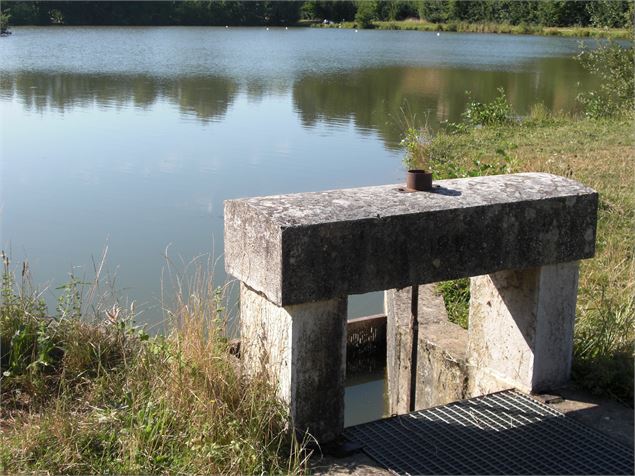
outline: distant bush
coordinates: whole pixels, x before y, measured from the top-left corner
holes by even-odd
[[[598,90],[579,94],[578,99],[584,106],[586,115],[595,118],[609,116],[632,110],[635,105],[635,82],[633,72],[635,66],[633,45],[623,47],[613,41],[609,41],[596,49],[584,49],[577,57],[584,68],[601,79],[601,84]]]
[[[3,33],[8,32],[9,22],[11,16],[6,10],[4,11],[0,11],[0,32]]]

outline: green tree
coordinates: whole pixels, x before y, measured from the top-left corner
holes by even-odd
[[[538,14],[538,10],[539,6],[537,2],[533,0],[501,0],[498,4],[496,21],[509,23],[514,25],[525,24],[535,24],[539,23]]]
[[[354,20],[357,9],[355,4],[351,1],[323,1],[312,0],[303,2],[301,9],[302,18],[312,20],[322,20],[327,19],[333,21],[350,21]]]
[[[633,26],[633,1],[605,0],[596,0],[587,4],[586,7],[592,25],[598,27],[621,28]]]
[[[300,10],[302,19],[311,20],[318,19],[319,2],[315,0],[312,0],[304,2]]]
[[[64,22],[64,17],[61,11],[57,9],[53,9],[49,11],[50,19],[51,23],[54,24],[63,24]]]
[[[500,7],[500,3],[489,0],[478,0],[467,2],[457,1],[452,1],[452,7],[459,20],[473,22],[481,22],[494,21],[496,16],[495,13]]]
[[[362,0],[357,3],[357,11],[355,17],[355,21],[360,28],[373,28],[372,21],[377,19],[377,7],[378,5],[376,1],[366,1]]]
[[[442,23],[448,21],[448,2],[443,0],[423,0],[418,3],[418,15],[420,19],[435,23]]]
[[[538,3],[538,16],[541,24],[547,26],[559,26],[588,25],[589,15],[586,6],[586,2],[582,2],[570,0],[552,0]]]
[[[7,34],[9,25],[9,21],[11,16],[8,12],[7,10],[3,11],[0,11],[0,33],[3,34]]]
[[[264,18],[266,24],[280,25],[291,24],[295,24],[300,18],[300,11],[301,3],[292,1],[266,1],[268,2],[263,2]]]
[[[387,19],[392,21],[396,21],[403,20],[410,17],[416,17],[418,13],[415,2],[410,1],[392,1],[388,2],[387,15]]]
[[[469,2],[465,2],[460,0],[449,0],[447,9],[448,13],[448,20],[453,21],[469,21],[469,15],[470,7]]]
[[[10,5],[11,15],[13,19],[14,24],[37,24],[38,13],[38,9],[34,2],[12,2]],[[5,1],[5,6],[7,3]]]

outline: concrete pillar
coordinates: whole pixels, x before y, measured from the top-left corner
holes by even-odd
[[[475,395],[515,387],[528,392],[546,391],[566,383],[570,375],[578,278],[578,262],[570,262],[521,270],[502,271],[472,278],[468,339],[468,359],[470,367],[470,394]]]
[[[296,429],[303,432],[307,430],[321,442],[331,441],[342,432],[344,421],[344,392],[345,386],[347,297],[317,302],[279,307],[241,282],[240,308],[241,312],[241,357],[247,374],[252,375],[263,372],[277,388],[278,395],[288,406],[289,414]]]
[[[467,344],[467,332],[459,326],[448,321],[443,297],[438,293],[434,284],[418,286],[418,332],[415,393],[414,409],[418,410],[449,403],[466,397],[467,386],[466,356]],[[412,288],[389,290],[385,292],[385,310],[387,317],[387,364],[388,410],[389,414],[402,414],[410,411],[412,370],[412,349],[413,337],[411,303],[412,299]]]
[[[387,319],[387,362],[388,410],[389,414],[401,414],[409,412],[411,388],[410,386],[411,378],[412,329],[411,322],[412,317],[411,306],[412,288],[386,290],[384,294],[384,306]]]

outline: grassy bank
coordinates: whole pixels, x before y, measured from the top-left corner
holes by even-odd
[[[371,22],[371,28],[382,30],[398,30],[444,32],[460,32],[510,34],[525,34],[549,36],[605,38],[620,39],[629,39],[633,34],[627,29],[616,29],[585,27],[546,27],[528,24],[516,25],[497,23],[472,23],[464,22],[434,23],[417,20],[405,20],[401,21],[375,21]],[[355,22],[344,22],[325,25],[318,23],[311,26],[333,28],[362,28]]]
[[[633,399],[633,347],[635,343],[635,269],[633,225],[635,221],[635,190],[633,186],[633,172],[635,165],[633,146],[633,120],[630,115],[596,119],[552,115],[537,105],[527,119],[464,129],[457,132],[445,131],[434,137],[429,151],[438,177],[449,177],[532,171],[549,172],[577,180],[597,190],[600,196],[596,257],[581,263],[575,342],[574,381],[597,393],[604,393],[631,404]],[[466,327],[469,296],[469,285],[467,279],[443,283],[442,288],[453,320]]]
[[[0,327],[2,355],[0,434],[0,469],[4,475],[27,472],[91,474],[148,474],[171,473],[208,474],[299,473],[305,469],[301,445],[289,431],[283,407],[275,398],[270,383],[261,378],[244,379],[224,337],[219,294],[200,273],[190,286],[178,285],[174,309],[169,312],[170,330],[166,336],[150,337],[142,330],[133,326],[134,310],[94,303],[95,289],[72,279],[62,295],[54,317],[49,317],[38,295],[28,284],[28,269],[22,268],[21,283],[16,284],[5,256]]]

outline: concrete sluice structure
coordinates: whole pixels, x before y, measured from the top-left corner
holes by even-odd
[[[241,282],[241,357],[247,373],[265,372],[276,386],[298,431],[307,430],[321,442],[334,441],[343,431],[346,364],[347,295],[385,290],[389,406],[392,413],[402,413],[511,388],[527,392],[545,391],[565,384],[570,376],[579,260],[592,257],[595,251],[597,192],[567,178],[541,173],[519,174],[438,181],[431,192],[410,192],[397,185],[231,200],[225,202],[225,268]],[[468,331],[448,322],[431,283],[471,276],[471,295]]]

